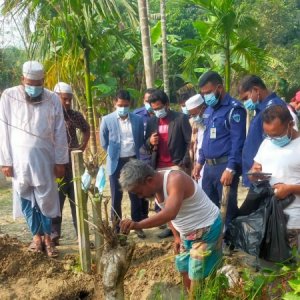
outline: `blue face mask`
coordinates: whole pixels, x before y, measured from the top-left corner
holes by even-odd
[[[204,95],[204,99],[206,104],[211,107],[213,107],[217,104],[219,100],[216,96],[215,93],[212,92],[212,93]]]
[[[244,106],[247,110],[252,111],[254,111],[256,108],[258,104],[257,102],[252,102],[254,101],[250,98],[244,102]]]
[[[192,118],[194,120],[192,121],[198,124],[202,124],[203,122],[203,118],[198,115]]]
[[[157,118],[163,118],[167,116],[167,112],[165,108],[163,108],[159,110],[155,110],[154,113]]]
[[[117,106],[116,108],[117,112],[120,117],[124,117],[128,115],[129,111],[129,107],[121,107]]]
[[[25,91],[29,97],[30,96],[32,98],[38,97],[43,91],[43,86],[33,86],[25,84]]]
[[[188,115],[189,113],[187,108],[185,107],[187,106],[182,106],[181,109],[182,109],[182,113]]]
[[[147,101],[145,104],[145,106],[146,110],[151,113],[153,113],[153,110],[151,106]]]
[[[271,138],[271,142],[276,146],[280,147],[284,147],[290,143],[291,141],[291,136],[290,138],[287,134],[281,137]]]

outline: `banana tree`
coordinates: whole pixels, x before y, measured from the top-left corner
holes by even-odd
[[[236,0],[191,0],[190,3],[199,7],[202,11],[199,20],[195,21],[193,24],[198,34],[198,39],[190,41],[185,41],[186,45],[186,49],[190,52],[183,65],[186,73],[191,73],[200,62],[207,68],[221,68],[225,78],[225,87],[228,92],[231,86],[232,68],[237,67],[247,71],[254,71],[266,64],[267,57],[264,51],[255,45],[249,36],[249,28],[256,28],[258,25],[256,21],[248,16],[246,11],[243,10],[243,7],[236,7]],[[217,55],[219,64],[215,64],[213,57]]]

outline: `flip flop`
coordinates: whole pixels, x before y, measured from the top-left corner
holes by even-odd
[[[33,239],[28,248],[28,249],[31,253],[32,252],[42,253],[43,249],[42,242],[40,241],[35,241]]]
[[[51,258],[53,258],[58,257],[59,253],[54,244],[54,243],[49,244],[51,245],[45,245],[45,251],[47,256]]]

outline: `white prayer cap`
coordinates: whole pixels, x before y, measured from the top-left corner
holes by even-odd
[[[54,92],[57,93],[64,93],[73,94],[72,89],[72,87],[68,84],[64,82],[59,82],[55,85],[54,90]]]
[[[193,96],[188,99],[185,103],[187,110],[190,110],[195,108],[198,107],[204,103],[204,99],[203,98],[200,94],[197,94]]]
[[[23,70],[22,72],[24,77],[31,80],[40,80],[44,78],[44,72],[43,65],[36,61],[28,61],[23,64]]]

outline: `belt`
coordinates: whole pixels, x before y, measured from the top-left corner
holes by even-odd
[[[131,159],[136,159],[136,158],[135,154],[134,156],[126,157],[120,157],[119,160],[124,161],[129,161]]]
[[[207,164],[212,166],[222,164],[227,162],[228,160],[228,156],[222,156],[224,157],[210,159],[206,159],[206,162]]]

